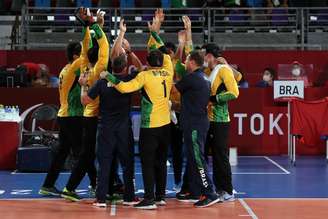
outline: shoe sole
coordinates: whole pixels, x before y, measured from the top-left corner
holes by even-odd
[[[101,208],[107,208],[107,205],[103,205],[93,204],[94,207]]]
[[[157,208],[157,206],[155,205],[151,205],[149,206],[144,206],[136,207],[137,206],[133,207],[139,209],[144,210],[156,210]]]
[[[189,199],[191,200],[185,200],[175,199],[179,201],[179,202],[186,203],[195,203],[199,201],[200,200],[195,200],[197,199],[193,200]]]
[[[125,206],[133,206],[139,203],[140,202],[123,202],[121,203]]]
[[[161,206],[166,206],[168,204],[165,202],[156,202],[156,205]]]
[[[59,193],[55,193],[44,191],[39,191],[38,193],[39,195],[50,196],[55,196],[59,197],[62,195]]]
[[[70,196],[64,195],[63,194],[60,196],[66,200],[74,202],[79,202],[80,200],[81,199],[74,198]]]
[[[220,197],[216,199],[206,205],[202,206],[194,206],[198,208],[203,208],[208,207],[215,204],[221,202],[219,201],[223,202],[222,201]]]

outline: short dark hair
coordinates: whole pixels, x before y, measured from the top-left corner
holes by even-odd
[[[268,71],[273,79],[275,78],[276,74],[276,73],[275,69],[271,67],[268,67],[264,69],[264,71]]]
[[[204,57],[200,51],[194,51],[196,50],[192,51],[189,55],[189,61],[191,61],[191,60],[195,62],[197,66],[202,67],[204,63]]]
[[[96,64],[96,63],[98,60],[98,54],[99,48],[97,47],[93,47],[89,49],[87,53],[88,59],[91,64]]]
[[[209,43],[204,45],[203,44],[202,49],[204,49],[206,54],[211,54],[216,58],[220,57],[221,55],[222,57],[222,52],[218,45],[214,43]]]
[[[81,50],[81,44],[78,42],[72,42],[68,44],[66,48],[66,54],[68,62],[70,62],[70,63],[74,61],[74,55],[80,56]]]
[[[163,63],[163,60],[164,58],[163,54],[160,50],[156,49],[155,50],[151,50],[148,54],[147,56],[147,60],[148,64],[152,67],[162,67]]]
[[[113,59],[112,68],[113,73],[122,73],[123,71],[127,66],[127,59],[125,54],[122,54],[118,56]]]
[[[177,47],[176,49],[176,45],[174,43],[170,42],[165,42],[165,44],[164,44],[166,48],[172,50],[175,54]]]

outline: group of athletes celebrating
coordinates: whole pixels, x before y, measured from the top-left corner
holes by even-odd
[[[77,201],[81,199],[75,191],[87,173],[90,180],[90,190],[95,192],[95,207],[106,207],[109,201],[116,201],[113,197],[115,192],[122,192],[122,204],[140,209],[153,209],[166,205],[165,196],[167,176],[167,165],[168,147],[172,148],[174,176],[177,200],[184,202],[193,203],[195,207],[206,207],[219,202],[234,200],[227,144],[229,125],[228,101],[236,99],[239,94],[237,83],[241,78],[241,74],[230,66],[222,56],[219,47],[215,44],[210,43],[194,49],[192,41],[191,21],[187,16],[183,16],[184,29],[178,33],[178,48],[171,42],[164,43],[160,37],[160,29],[165,17],[162,9],[157,9],[153,19],[148,25],[150,36],[148,43],[147,65],[143,66],[140,60],[131,49],[129,42],[124,38],[127,27],[122,18],[119,25],[120,29],[119,34],[111,48],[103,30],[104,20],[104,13],[98,10],[96,22],[89,9],[79,8],[75,15],[83,26],[83,41],[69,43],[67,47],[68,64],[61,70],[59,87],[60,101],[60,109],[58,113],[58,122],[60,127],[59,146],[53,157],[52,162],[39,194],[59,196],[72,201]],[[141,101],[141,116],[139,148],[145,196],[141,199],[135,195],[134,172],[134,142],[130,119],[131,103],[131,92],[140,91]],[[61,192],[55,187],[55,183],[69,153],[75,160],[68,182]],[[213,178],[209,174],[207,160],[204,150],[205,146],[211,149],[213,165]],[[118,179],[118,162],[123,172],[123,185],[118,191],[114,184]],[[186,158],[185,170],[182,175],[184,157],[184,153]],[[128,72],[130,63],[136,67]]]

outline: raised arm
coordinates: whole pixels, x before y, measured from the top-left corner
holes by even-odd
[[[88,27],[83,27],[82,33],[83,35],[82,45],[81,54],[80,59],[81,57],[81,69],[84,71],[89,63],[87,55],[88,50],[90,47],[91,38],[90,31],[89,27],[87,26]]]
[[[186,36],[185,46],[184,50],[186,55],[188,55],[193,49],[192,34],[191,25],[191,21],[188,16],[183,16],[182,19],[184,23],[184,25]]]
[[[99,24],[95,23],[90,28],[95,31],[95,37],[97,40],[99,46],[98,59],[97,63],[95,65],[93,73],[98,79],[99,77],[101,72],[106,70],[107,68],[109,57],[109,44],[106,35],[103,31]]]
[[[120,30],[119,34],[114,43],[111,54],[111,58],[112,60],[118,56],[123,53],[123,48],[122,46],[124,37],[126,30],[127,30],[126,25],[124,22],[124,19],[121,19],[120,24]]]
[[[159,38],[160,28],[162,23],[164,22],[165,16],[163,12],[163,9],[158,9],[155,11],[155,15],[152,22],[148,22],[148,26],[150,33],[150,37],[147,46],[148,46],[148,50],[153,49],[157,49],[164,45],[163,41]]]

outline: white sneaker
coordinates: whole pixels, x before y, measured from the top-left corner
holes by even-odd
[[[107,206],[107,204],[105,203],[104,203],[97,202],[93,203],[93,206],[100,208],[106,208]]]
[[[157,200],[155,201],[156,205],[161,206],[166,206],[167,204],[165,200],[163,199],[159,200]]]
[[[235,197],[234,194],[230,195],[230,194],[224,191],[221,195],[223,201],[226,202],[231,202],[235,201]]]
[[[123,201],[123,205],[128,206],[133,206],[139,203],[140,202],[139,198],[136,197],[133,201]]]

